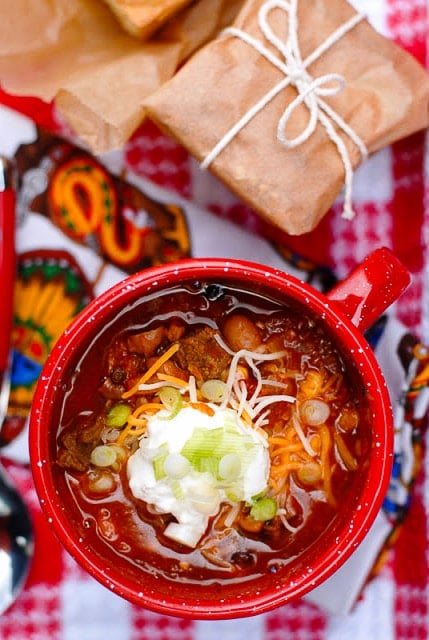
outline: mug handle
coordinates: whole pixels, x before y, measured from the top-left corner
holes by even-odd
[[[363,334],[401,294],[409,285],[411,281],[411,274],[398,258],[387,247],[381,247],[370,254],[343,280],[327,293],[327,298],[346,315]]]

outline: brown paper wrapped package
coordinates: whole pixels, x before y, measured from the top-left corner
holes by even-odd
[[[102,0],[38,0],[31,3],[27,0],[0,0],[0,79],[1,86],[11,94],[35,96],[49,102],[53,99],[59,111],[80,139],[94,152],[99,153],[122,147],[144,119],[143,100],[175,74],[178,67],[193,51],[215,35],[225,24],[225,19],[233,19],[244,0],[201,0],[183,11],[153,39],[143,42],[127,34]],[[236,10],[231,15],[231,7]]]
[[[285,109],[298,95],[294,86],[288,86],[270,102],[234,137],[211,163],[210,170],[245,202],[271,223],[292,235],[299,235],[314,229],[341,191],[345,177],[345,167],[337,149],[319,121],[312,136],[295,148],[287,148],[277,141],[277,125]],[[308,70],[314,80],[325,74],[340,74],[347,84],[339,94],[324,99],[353,130],[370,153],[429,125],[429,76],[413,57],[374,30],[364,19],[342,37],[309,66]],[[150,117],[185,146],[199,161],[203,161],[216,145],[244,114],[284,78],[284,74],[250,45],[234,35],[226,33],[205,46],[193,56],[175,76],[144,102]],[[297,9],[299,46],[304,60],[341,25],[357,14],[346,0],[299,0]],[[279,58],[279,52],[263,37],[258,20],[258,12],[265,0],[247,1],[235,22],[235,27],[257,38]],[[309,110],[301,103],[287,125],[288,137],[298,135],[308,123]],[[288,15],[276,7],[269,15],[269,24],[276,35],[284,41],[288,31]],[[362,161],[361,152],[348,136],[340,132],[353,169]]]

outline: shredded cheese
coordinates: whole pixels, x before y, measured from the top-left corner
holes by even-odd
[[[345,465],[346,469],[353,471],[355,471],[358,465],[356,459],[352,455],[349,450],[343,438],[340,433],[336,432],[334,438],[335,443],[340,457],[341,462]]]
[[[180,347],[179,343],[173,343],[170,347],[166,352],[161,355],[158,359],[143,375],[136,384],[127,391],[122,394],[122,398],[126,399],[130,397],[139,391],[139,387],[145,383],[160,369],[162,365],[166,362],[177,352]]]
[[[160,410],[164,406],[160,403],[144,403],[139,405],[127,419],[127,424],[118,437],[117,442],[119,444],[123,444],[128,436],[132,435],[136,437],[143,434],[146,431],[147,417],[140,417],[141,415],[147,413],[152,414]]]
[[[142,414],[143,413],[150,412],[154,412],[158,411],[164,407],[161,403],[149,402],[151,403],[145,403],[141,405],[138,406],[134,411],[132,415],[136,417]]]
[[[256,416],[263,409],[273,404],[281,402],[294,403],[295,401],[295,397],[288,395],[283,395],[280,394],[276,395],[264,396],[254,403],[253,407],[254,415]]]
[[[297,397],[284,392],[292,387],[289,382],[263,377],[260,367],[262,363],[274,362],[271,366],[274,376],[277,370],[276,360],[285,365],[286,350],[269,353],[244,349],[234,352],[224,341],[220,334],[216,333],[215,338],[219,345],[232,357],[225,385],[225,392],[216,404],[221,409],[231,408],[247,425],[251,426],[269,448],[271,462],[269,474],[270,496],[277,496],[279,508],[278,514],[285,528],[293,533],[299,529],[289,523],[285,509],[287,491],[294,485],[294,473],[309,464],[320,465],[321,478],[314,493],[320,493],[322,499],[335,504],[332,488],[332,453],[334,448],[341,465],[350,470],[356,470],[357,463],[340,435],[331,436],[329,428],[324,424],[318,426],[318,431],[308,433],[308,425],[303,424],[299,415],[298,402],[324,394],[328,397],[338,391],[342,378],[340,374],[329,375],[312,369],[302,376],[296,371],[287,372],[287,377],[297,383]],[[187,380],[160,372],[161,367],[179,350],[180,343],[174,343],[121,398],[127,399],[136,394],[144,395],[166,386],[175,387],[183,397],[183,406],[189,406],[209,416],[215,412],[197,388],[195,377],[191,375]],[[139,405],[128,418],[126,426],[116,440],[120,445],[129,436],[138,437],[145,434],[148,418],[165,407],[160,403],[148,402]],[[269,422],[269,416],[272,406],[284,402],[291,405],[282,433],[269,436],[262,427]],[[237,506],[227,512],[225,519],[230,525],[240,512]],[[249,397],[248,381],[252,375],[252,392]],[[273,393],[267,393],[271,386]]]
[[[308,439],[305,435],[299,420],[295,413],[292,419],[292,423],[295,430],[306,452],[312,457],[316,455],[316,452],[312,448],[310,443]]]
[[[282,522],[282,523],[286,529],[292,533],[296,533],[299,529],[299,527],[293,527],[287,520],[285,512],[280,512],[279,515]]]
[[[329,503],[335,506],[336,502],[332,492],[332,482],[331,484],[332,477],[329,453],[332,445],[332,441],[329,429],[327,426],[323,425],[319,430],[321,441],[321,454],[320,452],[322,467],[323,486]]]
[[[157,373],[157,378],[161,381],[166,382],[170,385],[172,385],[178,388],[185,389],[187,389],[189,385],[189,382],[178,377],[162,373]]]
[[[191,403],[192,402],[197,402],[197,395],[196,382],[195,377],[191,375],[189,378],[188,385],[189,395]]]

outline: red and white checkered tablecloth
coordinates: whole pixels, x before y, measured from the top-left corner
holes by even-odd
[[[159,615],[129,604],[94,581],[61,548],[40,510],[28,465],[8,457],[3,458],[9,473],[25,497],[34,521],[36,553],[26,585],[14,605],[0,617],[0,640],[214,640],[221,636],[225,640],[422,640],[429,638],[429,456],[427,452],[423,457],[413,490],[408,514],[379,572],[364,589],[357,603],[347,615],[332,615],[306,598],[261,616],[231,621],[194,621]],[[342,219],[338,202],[315,231],[300,237],[280,237],[279,232],[268,227],[210,175],[202,172],[187,152],[147,122],[135,134],[120,155],[121,167],[163,188],[247,229],[252,234],[283,244],[290,250],[311,261],[329,267],[341,278],[369,252],[381,245],[390,246],[413,273],[413,284],[392,310],[396,318],[424,344],[429,344],[429,175],[428,134],[422,131],[378,153],[357,170],[353,197],[356,217],[352,222]],[[355,7],[365,13],[378,30],[398,43],[425,65],[428,55],[429,11],[425,0],[354,0]],[[15,98],[1,94],[2,103],[28,115],[47,129],[59,132],[62,126],[52,109],[44,107],[38,100]]]

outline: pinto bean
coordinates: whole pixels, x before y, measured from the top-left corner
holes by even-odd
[[[161,326],[154,329],[132,335],[128,337],[128,348],[132,351],[143,354],[147,358],[153,355],[165,336],[165,329]]]
[[[223,333],[226,340],[230,347],[235,351],[242,349],[245,349],[253,351],[260,347],[262,342],[260,331],[254,322],[251,321],[247,316],[237,313],[228,317],[223,326]]]

